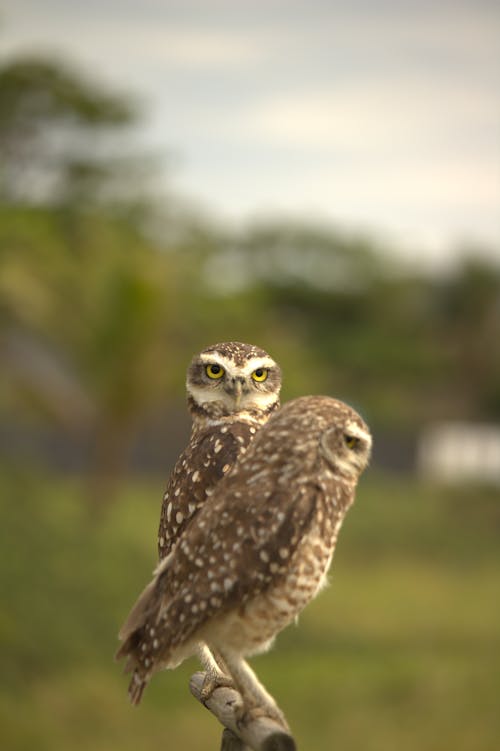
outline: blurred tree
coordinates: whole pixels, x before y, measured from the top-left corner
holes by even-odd
[[[0,199],[4,202],[33,201],[45,203],[66,200],[75,192],[79,197],[111,176],[113,169],[107,162],[111,142],[110,133],[133,123],[137,114],[129,98],[108,93],[84,81],[78,74],[71,72],[67,65],[40,57],[19,57],[3,64],[0,69]]]
[[[214,288],[225,296],[235,289],[248,295],[250,289],[260,289],[260,307],[285,340],[291,330],[299,357],[290,369],[286,384],[292,384],[294,395],[314,388],[338,395],[362,407],[379,425],[414,426],[433,419],[465,416],[494,418],[499,415],[499,349],[490,345],[500,336],[499,270],[476,254],[441,280],[402,267],[373,241],[363,236],[345,236],[336,231],[308,225],[270,223],[258,225],[236,238],[221,239],[218,250],[207,259],[207,275]]]
[[[438,285],[436,290],[438,327],[437,334],[448,352],[453,371],[453,382],[460,393],[462,417],[468,414],[485,419],[500,419],[500,323],[500,268],[485,260],[481,253],[473,249],[468,251],[461,266]]]
[[[0,68],[0,248],[0,348],[10,392],[18,399],[79,436],[92,436],[91,466],[94,498],[109,496],[109,483],[124,466],[134,425],[172,384],[166,353],[168,337],[175,339],[175,307],[182,284],[176,274],[173,255],[162,254],[143,230],[148,211],[134,165],[146,167],[139,157],[110,159],[101,157],[116,130],[133,122],[135,113],[129,99],[102,91],[54,61],[19,57]],[[132,188],[124,195],[123,184]]]
[[[80,241],[77,251],[68,240],[65,222],[55,210],[19,207],[0,211],[1,274],[0,279],[0,351],[4,366],[2,374],[20,401],[81,439],[91,438],[90,466],[94,498],[109,496],[112,483],[123,469],[134,431],[145,413],[167,397],[183,378],[182,370],[172,370],[169,362],[176,339],[176,313],[182,288],[172,257],[162,253],[122,219],[98,213],[78,216]]]
[[[148,175],[150,162],[128,150],[116,135],[135,122],[136,112],[129,98],[102,91],[55,61],[18,59],[0,67],[0,354],[2,358],[0,408],[5,394],[79,437],[91,435],[92,498],[110,498],[110,483],[123,471],[133,439],[144,416],[168,402],[167,393],[182,394],[185,366],[193,352],[215,341],[237,339],[253,341],[274,353],[285,369],[284,399],[305,393],[324,392],[342,397],[362,409],[372,422],[406,428],[437,417],[500,418],[500,349],[492,344],[500,339],[500,271],[475,257],[439,280],[401,268],[372,239],[310,224],[266,222],[233,232],[164,203],[159,213],[137,172]]]

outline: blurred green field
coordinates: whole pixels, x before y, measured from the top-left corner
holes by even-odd
[[[300,749],[348,751],[496,751],[500,732],[500,497],[490,489],[441,490],[387,477],[377,477],[374,471],[361,482],[357,501],[342,530],[331,574],[331,586],[304,612],[298,627],[291,627],[280,636],[273,652],[252,660],[258,674],[286,711]],[[2,663],[0,678],[0,743],[1,749],[49,751],[172,749],[214,751],[219,748],[220,728],[216,720],[190,697],[187,686],[189,675],[198,668],[194,659],[173,673],[156,676],[137,710],[129,706],[126,695],[127,680],[113,660],[117,629],[155,563],[155,539],[163,482],[130,480],[115,504],[96,519],[88,514],[81,481],[4,467],[0,484],[2,516],[0,528],[2,609],[0,620]]]

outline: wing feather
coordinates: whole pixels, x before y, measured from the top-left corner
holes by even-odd
[[[222,425],[215,429],[211,427],[203,431],[194,433],[187,447],[176,462],[168,483],[163,499],[158,536],[158,551],[160,560],[167,556],[181,537],[191,520],[212,493],[217,485],[232,469],[239,456],[251,442],[256,429],[244,422],[236,422],[229,425]]]

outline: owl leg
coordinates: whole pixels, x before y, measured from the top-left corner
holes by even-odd
[[[227,667],[237,689],[241,693],[244,703],[243,712],[240,722],[245,723],[249,717],[255,718],[261,716],[269,717],[279,722],[285,729],[290,730],[285,717],[273,698],[260,682],[255,673],[244,659],[239,655],[223,649],[219,649],[222,658]]]
[[[221,687],[234,687],[234,683],[229,676],[227,668],[219,653],[212,651],[205,643],[200,643],[197,647],[198,656],[206,673],[201,693],[202,702],[208,700],[215,689]]]
[[[217,678],[221,678],[225,677],[224,670],[221,659],[216,659],[220,656],[215,651],[210,649],[205,643],[199,643],[197,646],[197,653],[204,669],[210,677]]]
[[[209,648],[209,650],[219,668],[226,677],[230,676],[229,675],[229,671],[226,664],[223,659],[219,651],[212,647]]]

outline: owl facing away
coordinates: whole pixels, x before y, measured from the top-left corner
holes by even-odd
[[[244,453],[260,427],[280,405],[281,369],[266,351],[255,346],[238,342],[226,342],[209,346],[193,358],[188,368],[186,382],[188,409],[192,418],[192,432],[187,446],[178,459],[171,474],[163,499],[158,536],[158,551],[160,560],[169,554],[196,513],[213,493],[216,485],[229,472],[240,455]]]
[[[357,480],[369,462],[372,441],[368,427],[355,411],[338,400],[320,396],[299,398],[288,403],[264,425],[232,471],[218,484],[216,497],[202,507],[175,548],[163,561],[131,612],[120,633],[122,644],[117,656],[127,658],[127,668],[133,672],[129,693],[136,704],[154,671],[175,667],[196,651],[201,641],[219,656],[224,671],[242,695],[246,708],[264,709],[269,716],[282,717],[277,707],[246,662],[244,657],[267,650],[277,633],[295,618],[323,586],[342,521],[354,498]]]

